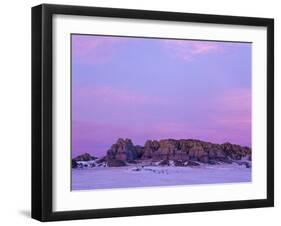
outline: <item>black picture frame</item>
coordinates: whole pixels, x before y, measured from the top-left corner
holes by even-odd
[[[266,18],[243,17],[169,12],[126,9],[73,6],[43,4],[32,8],[32,218],[42,221],[51,221],[81,219],[115,217],[186,212],[221,210],[266,207],[270,207],[274,206],[274,20]],[[175,204],[155,206],[85,210],[78,210],[58,212],[53,212],[52,207],[53,198],[52,191],[52,122],[53,99],[52,88],[52,19],[54,14],[92,16],[118,18],[125,18],[172,21],[235,25],[260,26],[267,28],[267,151],[267,199],[216,202],[187,204]]]

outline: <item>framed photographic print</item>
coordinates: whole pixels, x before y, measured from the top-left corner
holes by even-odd
[[[43,4],[32,8],[32,217],[42,221],[128,216],[246,208],[269,207],[274,205],[274,39],[274,19],[168,12]]]

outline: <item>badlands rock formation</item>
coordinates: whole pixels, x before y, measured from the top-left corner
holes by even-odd
[[[210,164],[231,163],[236,162],[250,168],[249,160],[251,162],[251,148],[230,143],[216,144],[199,140],[191,139],[183,139],[177,140],[173,139],[153,140],[147,140],[144,146],[136,145],[129,139],[121,139],[121,138],[107,150],[106,155],[102,158],[98,159],[87,153],[79,156],[73,159],[72,164],[73,168],[77,167],[76,162],[83,161],[90,161],[95,160],[95,165],[100,165],[112,167],[125,166],[128,164],[140,164],[145,162],[156,163],[156,162],[160,165],[187,166],[194,166],[202,164]]]

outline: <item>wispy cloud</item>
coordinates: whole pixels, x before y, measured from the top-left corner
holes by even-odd
[[[163,42],[165,47],[167,48],[170,53],[172,57],[178,58],[189,61],[195,58],[196,56],[209,54],[214,53],[220,51],[221,47],[220,47],[219,43],[210,41],[205,41],[185,40],[164,40]]]
[[[73,62],[77,63],[77,62],[85,64],[92,64],[103,63],[108,62],[114,54],[114,49],[116,48],[117,44],[119,44],[125,40],[117,37],[103,36],[78,35],[73,35],[72,38],[72,52]]]

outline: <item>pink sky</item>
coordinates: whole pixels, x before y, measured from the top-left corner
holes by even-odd
[[[251,43],[242,43],[216,42],[131,38],[73,35],[72,40],[72,147],[73,155],[87,152],[99,156],[103,155],[112,144],[119,138],[131,138],[135,144],[143,145],[147,139],[162,139],[169,138],[182,139],[195,138],[218,143],[229,142],[251,146]]]

